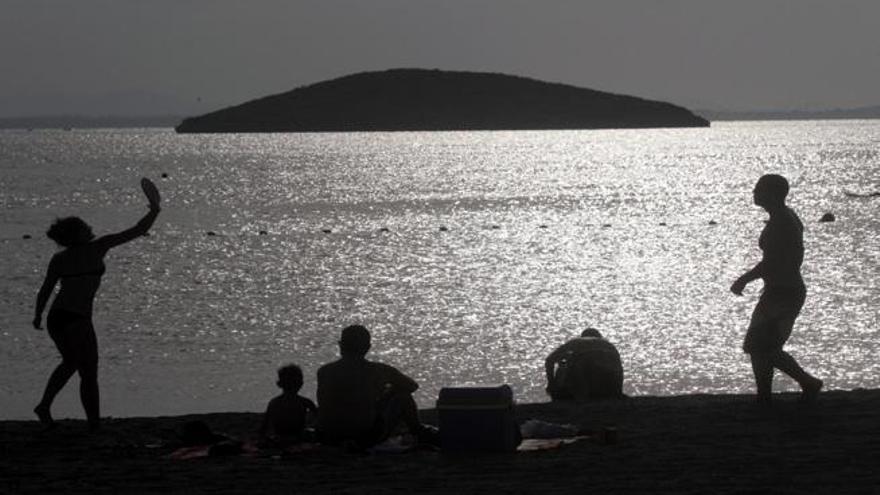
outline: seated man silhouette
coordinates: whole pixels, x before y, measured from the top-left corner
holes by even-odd
[[[361,325],[352,325],[343,329],[339,345],[341,357],[336,361],[323,365],[317,372],[318,430],[320,441],[327,443],[353,443],[357,447],[366,448],[382,442],[391,436],[402,423],[421,443],[435,443],[436,433],[430,428],[420,423],[416,404],[412,396],[419,386],[415,381],[390,365],[367,360],[365,356],[371,347],[371,337],[369,331]]]
[[[623,370],[619,354],[614,345],[602,337],[597,330],[590,328],[582,332],[580,337],[568,341],[556,349],[546,358],[545,367],[547,378],[547,391],[553,401],[570,400],[585,401],[596,399],[622,397]]]

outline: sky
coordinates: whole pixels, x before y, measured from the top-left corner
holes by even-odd
[[[694,109],[723,110],[815,110],[880,105],[880,0],[362,0],[0,0],[0,117],[72,114],[95,115],[192,115],[356,72],[404,67],[499,72],[672,102]]]

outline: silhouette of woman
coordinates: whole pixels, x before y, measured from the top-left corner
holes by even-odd
[[[49,377],[42,399],[34,410],[41,422],[50,427],[54,425],[50,411],[53,400],[76,371],[80,376],[80,396],[90,429],[98,429],[100,421],[98,378],[98,353],[97,342],[92,320],[93,302],[105,270],[103,259],[110,249],[146,234],[160,212],[160,198],[155,186],[148,179],[142,179],[142,186],[149,202],[149,212],[134,226],[121,232],[100,237],[96,239],[90,226],[79,217],[69,217],[55,220],[47,232],[47,236],[63,248],[52,257],[44,280],[37,296],[33,327],[41,330],[42,313],[56,285],[60,280],[60,290],[54,299],[46,320],[48,331],[63,359]]]
[[[746,285],[759,278],[764,281],[764,289],[752,315],[743,346],[744,351],[750,355],[759,402],[766,403],[770,401],[774,368],[782,371],[796,380],[803,390],[802,398],[808,401],[815,400],[824,383],[806,372],[791,355],[782,349],[791,332],[795,321],[805,301],[806,289],[800,271],[804,255],[803,236],[803,224],[794,211],[785,205],[785,201],[789,188],[787,180],[779,175],[769,174],[761,177],[754,188],[754,203],[769,212],[769,219],[759,238],[759,246],[763,253],[762,260],[733,283],[730,289],[735,295],[741,295]]]

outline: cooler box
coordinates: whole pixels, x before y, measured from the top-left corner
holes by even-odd
[[[496,387],[448,387],[440,390],[437,402],[441,449],[451,451],[484,451],[507,452],[515,451],[521,440],[518,425],[515,420],[513,394],[509,386],[504,385]]]

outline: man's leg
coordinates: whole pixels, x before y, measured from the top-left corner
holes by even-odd
[[[781,349],[789,337],[792,331],[800,306],[798,304],[797,311],[793,311],[793,316],[789,318],[782,318],[776,321],[774,328],[778,350],[769,355],[773,366],[791,377],[799,384],[803,391],[803,400],[815,400],[824,383],[806,372],[792,356]]]
[[[754,309],[750,321],[743,344],[743,349],[750,357],[756,388],[758,401],[762,403],[769,403],[771,399],[773,372],[773,366],[770,354],[775,346],[772,340],[774,332],[771,321],[768,321],[766,308],[769,294],[765,292]]]
[[[408,431],[422,443],[433,444],[435,445],[439,443],[439,438],[435,429],[429,427],[421,423],[418,414],[418,408],[411,394],[397,393],[389,396],[385,399],[382,411],[385,426],[382,437],[379,441],[383,441],[388,438],[401,423],[405,425]]]
[[[412,434],[418,434],[422,427],[418,417],[418,411],[417,406],[411,394],[396,393],[389,396],[385,404],[383,415],[385,422],[385,439],[389,436],[399,424],[403,423]]]
[[[814,377],[805,371],[790,354],[781,350],[773,355],[772,365],[779,369],[795,380],[802,387],[804,400],[815,400],[819,393],[823,385],[822,380]]]
[[[773,373],[773,361],[770,354],[753,350],[750,355],[753,372],[755,378],[757,393],[757,398],[759,402],[770,402],[771,396]]]

